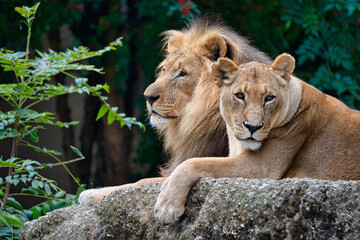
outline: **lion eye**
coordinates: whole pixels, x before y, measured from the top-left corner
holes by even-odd
[[[273,95],[269,95],[265,97],[265,102],[270,102],[274,100],[275,98],[275,96]]]
[[[187,75],[184,71],[180,71],[180,73],[175,77],[178,78],[182,78],[187,76]]]
[[[235,96],[236,99],[243,101],[245,100],[245,96],[244,93],[240,92],[238,93],[236,93]]]
[[[159,76],[163,73],[165,72],[165,66],[163,66],[159,68],[156,70],[156,75]]]

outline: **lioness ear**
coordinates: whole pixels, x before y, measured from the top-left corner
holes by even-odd
[[[224,84],[231,84],[233,81],[233,77],[232,79],[231,74],[237,70],[238,68],[236,64],[232,61],[230,59],[224,58],[219,58],[218,61],[213,63],[211,67],[211,75],[215,81],[216,84],[220,87]]]
[[[273,61],[272,68],[275,70],[280,71],[281,77],[285,79],[287,81],[289,81],[294,70],[295,66],[295,59],[290,55],[286,53],[284,53],[280,55]]]
[[[164,43],[165,41],[164,48],[165,46],[168,53],[172,53],[174,52],[183,45],[184,39],[184,34],[180,31],[175,30],[171,30],[163,33],[161,34],[165,36]]]
[[[212,61],[216,61],[219,57],[225,57],[227,50],[227,45],[225,40],[219,35],[214,33],[206,36],[205,37],[202,42],[198,45],[196,50],[199,55],[200,56],[204,56],[208,58]]]

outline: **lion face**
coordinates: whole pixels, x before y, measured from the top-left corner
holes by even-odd
[[[173,31],[165,32],[166,37],[166,47],[167,55],[164,61],[160,64],[158,68],[160,72],[156,81],[145,90],[144,95],[147,101],[147,107],[150,118],[151,125],[161,131],[166,129],[171,122],[180,118],[185,107],[193,98],[193,93],[200,80],[204,74],[209,72],[211,62],[216,60],[219,57],[223,57],[227,54],[231,54],[227,43],[223,37],[216,33],[211,32],[206,35],[186,34],[180,31]]]
[[[220,106],[221,114],[227,125],[237,140],[239,146],[243,149],[252,151],[256,151],[261,147],[263,142],[267,139],[272,128],[279,127],[287,115],[289,106],[289,83],[295,62],[290,55],[280,55],[271,66],[269,65],[254,62],[243,64],[238,67],[229,59],[222,58],[212,66],[212,75],[220,88]]]
[[[169,122],[179,117],[186,104],[190,101],[194,90],[200,78],[203,67],[200,58],[193,52],[190,51],[180,54],[169,55],[159,66],[160,72],[156,81],[150,85],[148,87],[144,93],[147,103],[147,107],[150,118],[150,122],[153,127],[160,129],[165,128]]]

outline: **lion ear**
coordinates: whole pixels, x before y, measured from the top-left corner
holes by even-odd
[[[179,49],[183,44],[184,40],[184,34],[180,31],[175,30],[171,30],[163,33],[161,34],[165,36],[164,43],[165,41],[165,46],[168,53],[172,53]]]
[[[295,60],[290,54],[284,53],[276,57],[276,58],[272,64],[272,69],[276,70],[280,72],[282,78],[283,78],[287,81],[289,81],[293,72],[295,68]]]
[[[200,56],[204,56],[208,58],[212,61],[216,61],[219,57],[225,57],[227,50],[227,45],[225,39],[218,34],[217,35],[216,33],[205,36],[201,43],[198,45],[196,50],[199,55]]]
[[[232,83],[234,78],[231,76],[233,72],[235,72],[238,68],[236,64],[234,62],[227,58],[219,58],[218,61],[213,63],[211,67],[211,75],[215,81],[216,84],[220,87],[224,84],[228,85]]]

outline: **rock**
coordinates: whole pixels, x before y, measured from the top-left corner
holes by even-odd
[[[54,211],[41,218],[27,223],[27,230],[21,232],[21,239],[194,239],[198,240],[223,239],[360,239],[360,181],[329,181],[309,179],[290,179],[276,180],[264,179],[260,180],[239,178],[235,179],[222,178],[222,179],[205,178],[197,182],[190,192],[184,215],[175,224],[165,225],[155,223],[153,215],[153,207],[160,188],[160,184],[150,184],[137,189],[132,188],[121,190],[111,194],[95,207],[78,205]]]

